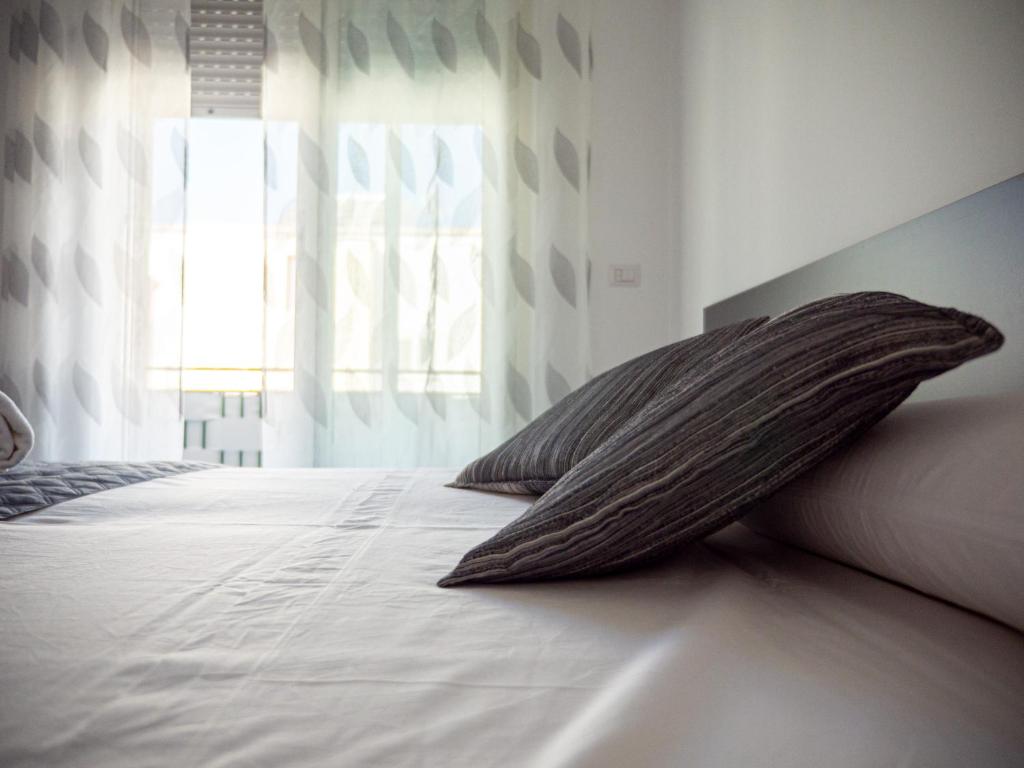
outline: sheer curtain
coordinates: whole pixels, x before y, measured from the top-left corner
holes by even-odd
[[[0,121],[4,138],[4,172],[0,232],[2,255],[0,294],[0,388],[20,404],[35,428],[38,443],[33,458],[46,460],[181,457],[179,378],[182,238],[188,81],[185,66],[188,0],[35,0],[10,0],[0,7],[6,89]]]
[[[589,3],[512,0],[455,0],[432,2],[266,0],[267,46],[263,101],[266,138],[266,283],[263,460],[264,465],[457,465],[488,449],[584,381],[588,372],[587,312],[589,281],[587,242],[590,82]]]
[[[267,31],[261,118],[244,130],[262,132],[261,254],[221,264],[254,263],[259,275],[227,276],[191,289],[214,252],[183,254],[202,218],[192,202],[201,174],[188,174],[189,148],[198,159],[197,122],[189,117],[189,0],[18,0],[0,5],[6,74],[3,98],[4,174],[0,221],[0,388],[18,401],[36,427],[40,459],[175,458],[182,456],[182,384],[216,372],[240,370],[260,396],[258,448],[264,465],[458,465],[487,450],[584,381],[588,374],[588,225],[590,48],[589,2],[509,0],[264,0]],[[194,342],[215,326],[245,335],[231,352],[245,364],[203,358],[218,346]],[[256,291],[256,320],[231,316],[245,285]],[[198,417],[205,449],[207,414]]]

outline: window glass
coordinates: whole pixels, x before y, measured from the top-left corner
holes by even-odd
[[[264,144],[262,120],[200,118],[190,122],[183,287],[182,345],[183,387],[188,390],[257,390],[262,389],[264,353]]]

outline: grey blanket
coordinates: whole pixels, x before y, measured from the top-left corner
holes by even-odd
[[[39,510],[69,499],[149,480],[195,471],[215,468],[220,465],[198,462],[155,461],[134,463],[118,462],[94,462],[60,463],[25,462],[0,474],[0,520]]]

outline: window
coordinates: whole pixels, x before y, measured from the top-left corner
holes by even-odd
[[[320,236],[321,198],[302,200],[300,186],[299,126],[294,122],[263,119],[260,113],[263,46],[262,3],[258,0],[193,0],[190,58],[192,65],[192,117],[185,128],[177,124],[159,125],[154,140],[162,147],[187,141],[187,181],[184,205],[184,269],[182,294],[153,296],[154,310],[181,308],[181,338],[165,333],[161,343],[172,361],[171,347],[180,342],[184,390],[243,392],[294,390],[297,286],[322,277],[306,272]],[[479,393],[482,358],[482,130],[480,125],[352,122],[337,127],[333,275],[330,284],[316,286],[333,313],[333,385],[334,391],[467,394]],[[180,224],[163,232],[154,218],[154,252],[162,236],[169,252],[181,243]],[[177,172],[166,160],[155,176]],[[167,362],[168,376],[177,369]]]
[[[266,196],[266,131],[282,129],[268,127],[261,118],[262,72],[265,40],[262,0],[192,0],[189,46],[192,116],[188,129],[188,177],[185,207],[185,254],[182,299],[182,387],[187,390],[228,391],[257,391],[265,388],[288,389],[292,388],[295,251],[294,212],[271,207],[282,195]],[[295,167],[282,169],[275,179],[295,179]],[[289,133],[287,125],[282,130],[286,141]]]
[[[183,286],[183,387],[188,390],[254,391],[267,388],[291,388],[294,278],[294,229],[281,220],[288,212],[266,210],[266,214],[277,217],[265,233],[264,159],[264,126],[260,120],[232,118],[193,118],[190,128],[189,180],[186,201],[185,262]],[[266,383],[262,377],[265,360],[268,369]]]
[[[478,125],[382,124],[347,124],[339,127],[337,174],[338,209],[335,272],[335,390],[374,391],[383,388],[382,350],[396,350],[397,372],[392,387],[399,392],[477,393],[480,389],[482,308],[481,293],[482,215],[480,155],[481,131]],[[393,296],[385,292],[385,279],[398,287]]]

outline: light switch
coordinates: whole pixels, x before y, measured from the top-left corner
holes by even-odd
[[[639,287],[641,283],[641,265],[631,264],[633,265],[611,265],[609,268],[609,285],[615,287]]]

